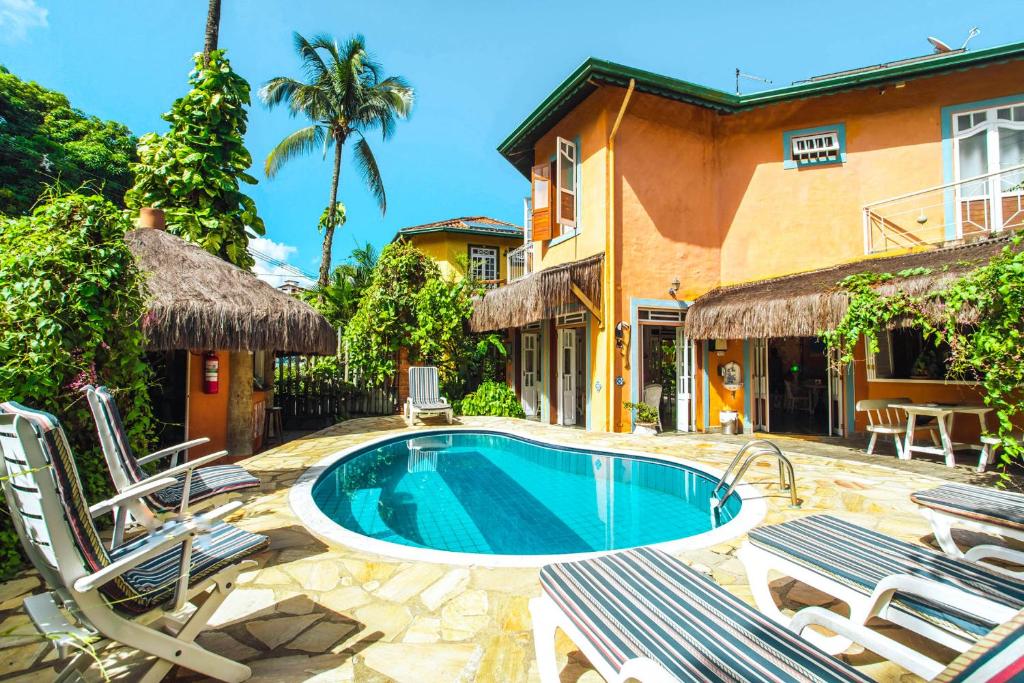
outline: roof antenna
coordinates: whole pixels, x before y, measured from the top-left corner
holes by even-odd
[[[770,85],[772,81],[765,78],[743,72],[737,67],[735,71],[736,87],[735,85],[736,94],[740,96],[741,92],[740,84],[741,78],[759,82]]]
[[[981,29],[977,27],[972,27],[969,32],[965,40],[961,46],[960,50],[966,50],[969,42],[974,38],[981,33]]]

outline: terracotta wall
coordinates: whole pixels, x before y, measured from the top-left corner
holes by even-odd
[[[739,415],[739,424],[741,427],[748,417],[745,408],[745,391],[742,387],[734,392],[726,389],[723,383],[723,379],[719,374],[719,368],[730,362],[735,362],[741,365],[744,377],[748,369],[744,357],[742,340],[727,340],[727,350],[720,356],[713,350],[709,350],[707,356],[708,391],[708,409],[707,422],[712,429],[720,428],[719,410],[735,410]],[[703,431],[705,422],[704,410],[703,355],[700,343],[695,355],[697,370],[695,374],[696,401],[695,420],[696,429]]]
[[[195,457],[226,449],[227,445],[228,403],[229,351],[218,351],[220,384],[218,394],[208,394],[203,391],[203,378],[204,354],[191,353],[189,365],[188,424],[187,434],[189,439],[204,437],[210,438],[210,442],[192,450],[190,456]]]

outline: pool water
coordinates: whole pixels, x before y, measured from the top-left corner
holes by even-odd
[[[607,551],[676,540],[713,529],[709,500],[714,483],[709,476],[681,465],[631,456],[619,456],[547,445],[502,434],[460,431],[401,438],[348,456],[323,473],[313,486],[312,499],[325,515],[348,530],[371,538],[408,546],[463,553],[499,555],[541,555]],[[718,514],[718,526],[737,515],[742,501],[733,494]]]

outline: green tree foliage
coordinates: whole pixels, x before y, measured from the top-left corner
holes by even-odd
[[[512,389],[505,383],[485,379],[475,391],[468,394],[460,401],[456,407],[460,414],[470,416],[494,416],[524,418],[525,414],[520,402]]]
[[[185,238],[241,268],[250,268],[255,262],[248,252],[248,229],[259,236],[265,233],[263,221],[259,218],[254,201],[240,190],[241,183],[254,184],[258,181],[246,172],[253,162],[244,142],[247,125],[247,107],[250,103],[250,85],[233,71],[222,50],[214,50],[206,63],[201,53],[194,56],[195,68],[190,75],[191,92],[174,102],[171,111],[162,116],[171,126],[165,135],[147,134],[140,139],[139,162],[133,165],[135,184],[125,197],[130,207],[136,208],[150,206],[164,210],[169,231]]]
[[[363,294],[370,285],[374,269],[378,259],[377,251],[370,242],[352,251],[347,261],[336,267],[327,287],[307,292],[303,295],[304,299],[322,313],[334,327],[344,329],[355,314]]]
[[[836,329],[821,335],[828,345],[839,352],[840,363],[853,361],[854,348],[862,337],[866,339],[871,353],[878,352],[877,335],[895,322],[908,323],[918,328],[937,346],[944,343],[950,347],[949,374],[979,380],[985,403],[993,408],[997,419],[997,433],[1002,443],[1001,458],[1003,466],[1024,459],[1024,447],[1013,435],[1013,419],[1024,411],[1024,305],[1024,252],[1021,248],[1022,237],[1018,234],[1011,243],[987,263],[982,263],[947,286],[921,296],[912,296],[902,291],[887,295],[880,293],[874,285],[929,272],[924,269],[878,274],[870,273],[851,276],[838,283],[851,294],[850,305],[844,318]],[[959,322],[964,311],[973,311],[978,323],[966,326]],[[935,302],[943,304],[944,317],[936,321],[929,313]]]
[[[319,225],[325,234],[318,283],[321,288],[328,286],[334,231],[341,223],[336,218],[343,148],[351,140],[357,167],[365,185],[376,198],[382,214],[386,212],[386,195],[378,164],[365,136],[378,130],[385,141],[394,133],[397,121],[408,117],[413,103],[413,90],[401,76],[383,76],[383,68],[368,54],[363,36],[353,36],[341,45],[328,35],[318,35],[311,41],[295,32],[294,44],[308,82],[286,77],[275,77],[263,85],[259,95],[269,109],[287,103],[291,115],[303,115],[311,124],[287,136],[268,155],[265,165],[266,174],[271,178],[291,159],[313,153],[327,153],[334,147],[330,191],[326,217],[321,218]]]
[[[79,389],[87,383],[107,385],[115,392],[133,448],[145,452],[152,437],[153,421],[147,388],[152,374],[144,359],[144,344],[140,321],[145,312],[141,276],[122,237],[132,225],[124,213],[103,198],[76,194],[51,198],[26,217],[0,219],[0,397],[56,414],[65,426],[89,500],[103,500],[109,491],[109,480],[90,414]],[[8,515],[0,514],[0,575],[12,569],[17,561]]]
[[[478,377],[489,356],[504,353],[504,348],[496,334],[476,335],[469,332],[467,322],[472,312],[472,297],[478,289],[468,279],[454,282],[443,279],[436,263],[409,243],[400,240],[385,247],[356,311],[345,331],[344,339],[351,363],[366,381],[372,384],[381,384],[395,378],[399,349],[407,348],[412,361],[438,367],[441,388],[449,398],[456,399],[465,393],[468,378]]]
[[[136,139],[124,125],[90,116],[72,107],[66,96],[31,82],[23,81],[0,66],[0,214],[21,215],[29,212],[46,187],[56,185],[67,188],[77,188],[87,184],[116,204],[121,205],[133,178],[128,165],[136,159]]]

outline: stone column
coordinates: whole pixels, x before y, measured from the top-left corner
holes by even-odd
[[[246,457],[252,454],[253,448],[253,399],[252,395],[253,375],[253,357],[249,351],[234,351],[229,353],[228,408],[227,449],[232,458]]]

